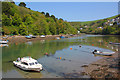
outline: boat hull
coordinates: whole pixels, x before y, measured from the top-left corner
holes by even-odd
[[[0,44],[7,44],[9,42],[7,41],[0,41]]]
[[[93,52],[93,54],[101,55],[106,56],[111,56],[116,52],[111,53],[107,52],[98,52],[100,53],[96,52]]]
[[[110,42],[109,44],[120,45],[120,43],[114,43]]]
[[[15,66],[20,69],[26,71],[35,71],[39,72],[43,69],[41,68],[27,68],[18,64],[17,62],[13,61],[14,66]]]

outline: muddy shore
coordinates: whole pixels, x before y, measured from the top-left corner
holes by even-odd
[[[12,36],[4,39],[4,38],[1,40],[9,40],[8,44],[10,44],[17,43],[15,44],[23,43],[31,41],[36,41],[45,40],[49,40],[56,39],[56,37],[60,37],[62,35],[47,35],[47,36],[43,38],[39,36],[36,36],[36,38],[27,39],[25,36]],[[78,36],[80,35],[71,35],[73,36],[67,35],[63,35],[65,38],[69,38]]]
[[[83,72],[79,72],[64,74],[65,76],[63,77],[67,78],[71,78],[71,76],[75,78],[81,78],[83,76],[87,75],[91,77],[93,79],[98,80],[98,78],[102,79],[103,80],[106,78],[115,78],[119,80],[120,78],[120,58],[119,60],[120,56],[120,50],[118,50],[113,56],[104,57],[101,59],[88,65],[86,65],[80,66],[84,68],[84,71]],[[56,39],[56,37],[60,37],[62,35],[56,35],[52,36],[47,36],[44,38],[42,38],[38,36],[36,38],[28,39],[24,37],[26,36],[15,36],[9,37],[6,39],[2,39],[5,40],[9,40],[9,43],[8,44],[16,43],[16,44],[20,43],[24,43],[29,41],[33,41],[46,40]],[[76,37],[76,36],[80,36],[81,35],[76,35],[72,36],[68,35],[63,35],[67,38]],[[120,49],[120,45],[119,48]]]
[[[84,65],[83,68],[84,66],[84,74],[87,75],[88,75],[92,78],[96,80],[99,78],[101,78],[103,80],[106,78],[114,78],[115,80],[115,78],[120,80],[120,58],[119,60],[120,56],[120,51],[117,52],[112,56],[105,57],[99,60],[88,65]]]

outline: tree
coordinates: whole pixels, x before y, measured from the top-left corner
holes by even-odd
[[[54,15],[51,15],[51,16],[56,23],[56,19]]]
[[[28,35],[27,27],[23,24],[22,24],[19,26],[20,30],[19,28],[19,33],[22,35]]]
[[[56,24],[53,22],[52,21],[49,25],[49,30],[52,34],[53,35],[57,34],[56,33]]]
[[[13,15],[13,19],[12,22],[13,20],[12,24],[15,26],[19,26],[22,22],[22,19],[20,18],[18,14],[15,13],[14,17]]]
[[[3,13],[2,18],[2,25],[8,26],[12,25],[12,21],[9,17],[8,19],[8,16]]]
[[[45,12],[41,12],[41,13],[45,15]]]
[[[48,17],[50,17],[49,13],[47,12],[45,16]]]
[[[19,6],[26,7],[26,4],[24,2],[20,2]]]

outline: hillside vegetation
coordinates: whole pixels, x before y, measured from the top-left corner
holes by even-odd
[[[49,13],[40,12],[36,11],[30,10],[30,8],[25,8],[26,4],[19,4],[19,6],[15,5],[15,3],[13,2],[2,2],[2,30],[3,28],[2,33],[8,35],[14,34],[12,35],[19,35],[17,34],[24,35],[32,34],[35,35],[48,35],[65,34],[76,34],[77,32],[78,31],[67,22],[60,18],[60,19],[57,18],[53,15],[49,15]]]
[[[69,22],[71,25],[72,26],[74,27],[82,33],[93,34],[118,34],[116,35],[120,34],[120,15],[117,15],[109,18],[98,20],[93,21],[81,22]]]

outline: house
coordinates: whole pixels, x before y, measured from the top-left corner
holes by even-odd
[[[81,31],[83,28],[80,28]]]
[[[84,26],[86,28],[89,26]]]
[[[111,24],[110,22],[109,26],[113,26],[112,22]]]
[[[115,22],[115,19],[111,19],[110,22]]]
[[[103,27],[96,27],[99,29],[103,29]]]

